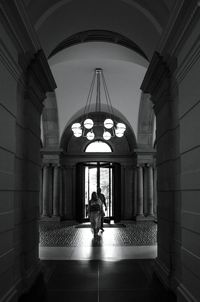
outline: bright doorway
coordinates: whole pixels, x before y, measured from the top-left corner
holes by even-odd
[[[87,211],[88,203],[91,197],[91,195],[93,191],[97,191],[97,187],[101,187],[101,193],[104,194],[106,200],[107,210],[106,212],[105,210],[105,217],[107,217],[111,219],[113,218],[113,168],[112,163],[94,162],[90,162],[92,163],[88,163],[85,167],[85,194],[84,217],[86,220],[87,216]]]

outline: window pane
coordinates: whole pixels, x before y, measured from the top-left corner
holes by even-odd
[[[85,151],[86,152],[112,152],[111,148],[110,147],[107,143],[100,141],[97,141],[90,143],[87,147]]]

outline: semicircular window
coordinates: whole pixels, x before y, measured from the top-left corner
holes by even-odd
[[[100,141],[96,141],[91,143],[86,147],[85,152],[112,152],[111,148],[107,143]]]

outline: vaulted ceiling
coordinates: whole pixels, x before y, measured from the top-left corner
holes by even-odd
[[[94,29],[108,30],[120,33],[134,41],[144,52],[150,58],[160,35],[168,19],[169,14],[175,0],[100,0],[86,0],[82,1],[78,0],[26,0],[28,12],[32,21],[39,35],[43,47],[48,55],[56,45],[66,38],[78,32]]]
[[[151,58],[156,48],[163,30],[167,23],[170,12],[176,0],[71,0],[24,0],[27,6],[27,10],[40,40],[42,48],[49,59],[49,63],[57,84],[56,95],[58,110],[58,116],[60,132],[60,137],[68,121],[85,105],[88,90],[91,82],[93,70],[97,67],[103,68],[105,75],[113,106],[125,116],[136,134],[141,95],[140,86],[148,66],[148,62]],[[78,40],[74,39],[77,34],[92,31],[112,32],[123,37],[121,45],[114,43],[103,36],[93,40],[84,40],[82,37]],[[132,42],[135,46],[134,50],[129,47]],[[53,51],[54,55],[50,57]]]

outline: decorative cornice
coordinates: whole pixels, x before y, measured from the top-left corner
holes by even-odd
[[[148,69],[143,80],[141,87],[140,87],[143,92],[151,94],[151,99],[154,104],[154,109],[155,113],[157,113],[163,105],[163,104],[166,100],[171,100],[171,98],[169,94],[170,92],[170,86],[171,74],[169,69],[167,65],[164,61],[162,57],[156,51],[153,56]]]
[[[42,103],[46,97],[46,93],[50,91],[54,91],[56,87],[56,83],[55,82],[49,66],[46,58],[44,54],[43,50],[39,50],[34,57],[29,66],[27,69],[27,90],[26,97],[30,99],[36,106],[41,112],[42,107]]]
[[[42,49],[40,49],[35,55],[28,68],[28,72],[35,75],[34,76],[35,78],[42,88],[46,95],[46,92],[50,92],[54,91],[56,87],[57,87],[53,76],[48,63],[45,55]]]

